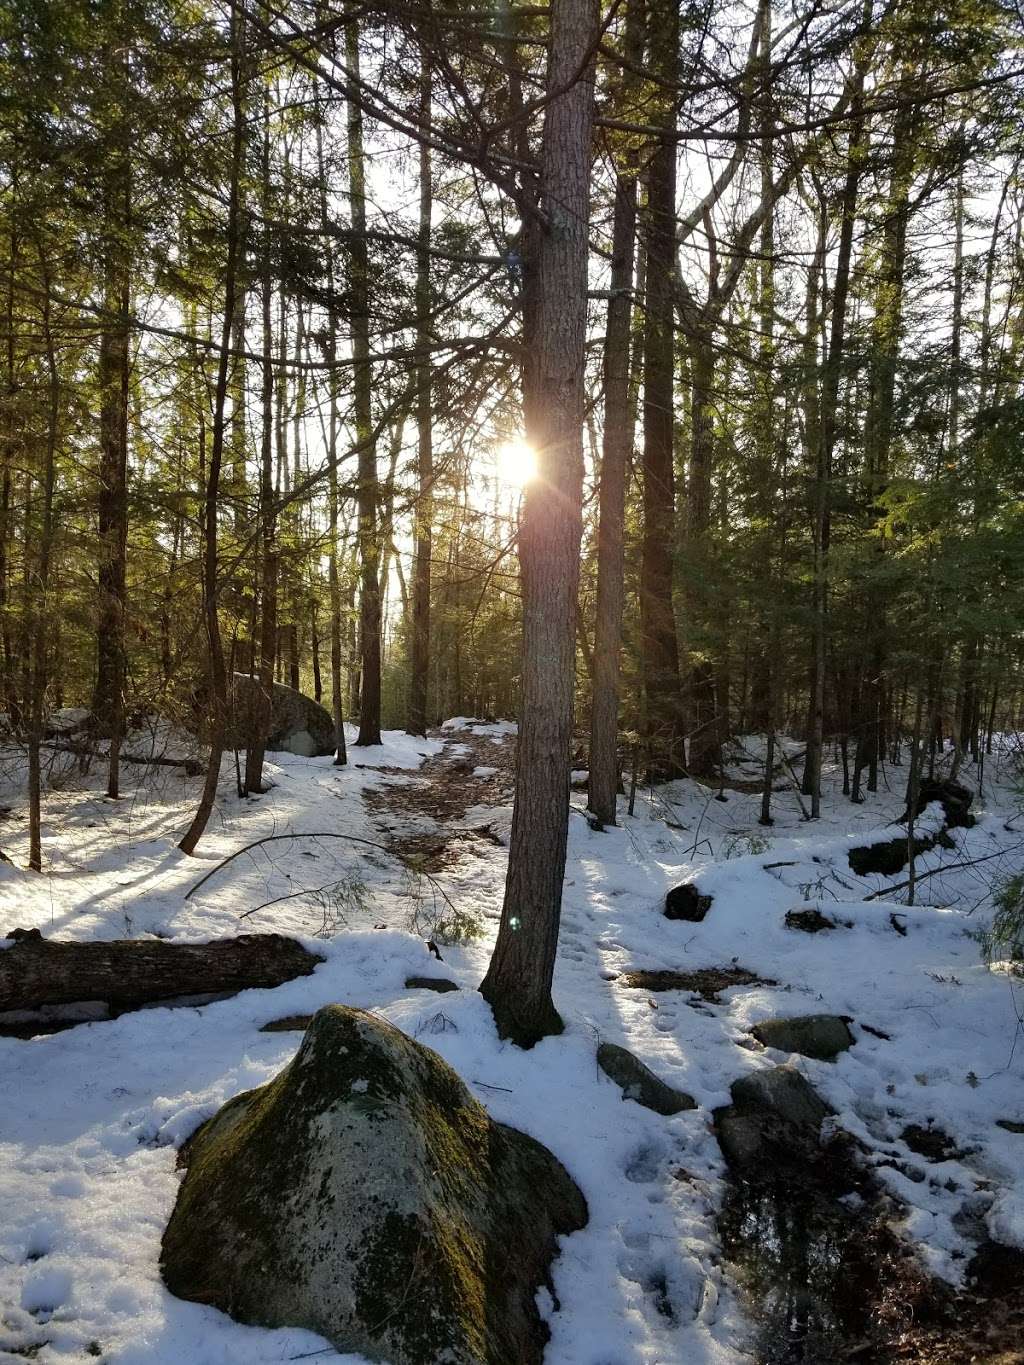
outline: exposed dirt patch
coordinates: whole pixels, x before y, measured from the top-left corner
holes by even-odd
[[[514,779],[515,735],[478,734],[472,730],[432,731],[430,737],[445,739],[444,749],[424,761],[423,765],[412,773],[401,769],[402,783],[365,791],[363,798],[367,808],[374,816],[387,846],[407,862],[417,864],[426,872],[436,873],[458,860],[460,852],[458,845],[480,841],[499,844],[503,842],[489,823],[459,828],[471,808],[484,805],[501,806],[511,801]],[[389,818],[432,822],[437,828],[416,833],[390,825]],[[492,770],[474,777],[478,769]]]
[[[902,1130],[901,1138],[912,1151],[932,1162],[941,1162],[961,1157],[966,1155],[945,1131],[937,1127],[926,1127],[916,1124],[909,1124]]]
[[[664,971],[640,971],[625,973],[618,978],[618,984],[627,988],[658,992],[681,990],[696,994],[706,1001],[716,1003],[720,992],[735,986],[758,985],[774,986],[778,984],[770,979],[762,978],[742,967],[732,966],[724,968],[701,969],[689,972]]]
[[[811,908],[803,910],[794,909],[785,914],[785,927],[811,934],[832,931],[841,926],[848,928],[852,927],[853,921],[832,918],[825,915],[815,908]]]

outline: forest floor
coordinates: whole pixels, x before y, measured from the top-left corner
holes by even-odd
[[[358,1365],[306,1331],[245,1328],[215,1310],[171,1298],[158,1279],[159,1240],[177,1193],[176,1147],[230,1096],[271,1079],[294,1054],[300,1033],[260,1031],[266,1023],[337,1001],[373,1010],[444,1055],[496,1119],[527,1131],[555,1152],[584,1190],[590,1224],[566,1240],[555,1266],[548,1365],[694,1365],[761,1360],[1020,1361],[1014,1254],[1024,1249],[1024,983],[984,963],[977,937],[991,909],[991,882],[1024,864],[1024,828],[1011,753],[990,759],[973,829],[952,831],[956,847],[923,854],[918,906],[904,905],[903,876],[853,875],[849,848],[895,837],[906,770],[887,769],[881,791],[855,807],[840,795],[832,769],[821,821],[806,824],[791,789],[776,793],[772,828],[757,826],[757,740],[734,755],[724,802],[694,781],[637,793],[635,815],[603,833],[590,828],[574,793],[555,996],[567,1029],[527,1053],[500,1042],[478,992],[500,916],[512,801],[514,726],[458,720],[425,741],[390,732],[379,748],[350,750],[351,766],[275,754],[266,796],[239,800],[227,762],[216,818],[195,859],[175,849],[200,783],[172,768],[125,770],[126,796],[114,803],[102,796],[102,774],[81,775],[72,756],[56,757],[45,805],[44,875],[26,873],[27,831],[19,757],[0,753],[0,849],[0,935],[18,926],[78,940],[146,935],[195,940],[263,929],[296,935],[325,957],[313,976],[199,1007],[155,1008],[26,1040],[0,1037],[0,1361],[104,1361],[116,1365],[257,1365],[304,1358]],[[879,1251],[877,1305],[885,1336],[828,1342],[817,1354],[771,1354],[768,1293],[745,1294],[750,1269],[725,1258],[721,1214],[733,1191],[711,1122],[738,1076],[788,1059],[755,1043],[749,1030],[765,1018],[825,1012],[848,1016],[855,1043],[834,1062],[792,1059],[836,1112],[831,1125],[852,1135],[881,1200],[876,1211],[915,1255],[899,1262]],[[667,1119],[628,1101],[594,1064],[599,1041],[622,1043],[700,1106]],[[746,967],[752,981],[716,993],[629,988],[625,973]],[[703,923],[671,922],[661,914],[667,889],[693,878],[714,901]],[[810,906],[837,920],[837,929],[810,935],[785,926],[786,911]],[[966,1270],[993,1242],[1010,1250],[984,1283],[970,1285]],[[403,984],[413,974],[447,975],[463,989],[440,996]],[[233,861],[186,899],[192,885],[245,844],[285,834]],[[448,944],[453,928],[476,925],[477,937]],[[920,1307],[936,1297],[944,1302],[931,1323]],[[1008,1273],[1012,1284],[1001,1305],[992,1296]]]

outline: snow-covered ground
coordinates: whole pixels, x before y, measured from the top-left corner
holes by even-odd
[[[274,755],[271,793],[240,801],[227,763],[217,815],[195,859],[176,851],[199,783],[169,768],[124,773],[126,797],[113,804],[67,763],[45,803],[44,875],[24,873],[28,833],[17,785],[0,790],[0,845],[17,866],[0,863],[0,934],[18,926],[76,940],[150,934],[193,939],[275,929],[303,938],[326,958],[312,977],[198,1008],[152,1009],[26,1041],[0,1038],[0,1360],[105,1360],[111,1365],[253,1365],[306,1358],[355,1364],[307,1332],[247,1329],[217,1311],[171,1298],[158,1280],[159,1241],[177,1191],[176,1146],[229,1097],[272,1078],[296,1051],[301,1034],[259,1032],[263,1023],[336,1000],[374,1010],[445,1056],[496,1118],[533,1134],[559,1157],[587,1195],[590,1224],[565,1242],[553,1272],[560,1310],[550,1312],[549,1365],[663,1365],[747,1360],[752,1327],[722,1265],[714,1218],[726,1184],[710,1115],[740,1074],[784,1059],[752,1041],[749,1028],[769,1016],[829,1012],[851,1016],[856,1044],[834,1064],[795,1059],[865,1148],[905,1210],[901,1226],[934,1271],[956,1281],[980,1234],[1024,1247],[1024,1136],[996,1126],[996,1119],[1024,1122],[1024,1038],[1017,1043],[1024,985],[983,965],[976,935],[987,919],[989,881],[1024,862],[1009,765],[991,762],[975,828],[955,831],[958,849],[923,856],[920,869],[996,855],[989,862],[922,881],[916,909],[869,894],[904,879],[853,876],[845,853],[851,845],[894,836],[906,770],[890,770],[892,786],[856,808],[833,792],[816,824],[805,823],[792,793],[778,792],[772,829],[758,827],[759,795],[727,790],[725,803],[690,781],[638,794],[635,816],[602,833],[572,814],[555,997],[567,1030],[526,1053],[497,1040],[488,1008],[475,990],[487,963],[501,902],[510,808],[497,768],[479,761],[469,780],[488,790],[457,823],[493,836],[457,842],[458,861],[437,876],[457,908],[479,919],[483,934],[433,962],[423,941],[436,911],[429,887],[415,884],[390,853],[328,837],[279,840],[232,862],[187,900],[186,891],[225,856],[263,835],[346,833],[383,844],[434,828],[422,812],[402,817],[399,796],[428,756],[463,754],[466,730],[505,757],[514,729],[458,718],[439,740],[389,734],[380,749],[352,749],[347,770],[323,760]],[[623,1043],[700,1106],[667,1119],[625,1100],[594,1064],[599,1041]],[[726,990],[718,1003],[623,988],[614,978],[628,969],[694,969],[735,963],[774,983]],[[667,888],[693,877],[715,902],[703,923],[670,922],[660,913]],[[915,1156],[899,1137],[906,1125],[935,1123],[952,1137],[960,1154],[936,1165]],[[786,911],[812,905],[850,925],[810,936],[784,927]],[[406,975],[440,970],[466,989],[442,996],[404,989]],[[361,800],[369,788],[397,793],[386,820]]]

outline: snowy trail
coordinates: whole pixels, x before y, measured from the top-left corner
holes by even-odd
[[[172,1299],[157,1278],[158,1241],[176,1194],[175,1147],[228,1097],[271,1078],[294,1053],[300,1034],[259,1032],[265,1022],[336,1000],[374,1010],[444,1055],[495,1117],[535,1135],[562,1160],[588,1197],[590,1225],[566,1241],[556,1267],[549,1365],[661,1365],[749,1360],[750,1324],[722,1266],[714,1216],[726,1186],[710,1114],[743,1072],[785,1059],[751,1040],[750,1026],[772,1016],[826,1012],[851,1015],[856,1044],[834,1064],[796,1059],[906,1207],[905,1235],[922,1244],[933,1269],[955,1281],[979,1234],[1024,1244],[1024,1137],[995,1125],[995,1119],[1024,1120],[1024,1046],[1007,1064],[1017,1025],[1012,981],[983,967],[967,910],[981,894],[972,873],[949,873],[927,884],[940,910],[861,901],[885,880],[851,878],[845,851],[899,814],[895,794],[858,809],[833,798],[819,826],[802,825],[793,801],[780,793],[770,843],[755,826],[757,797],[731,791],[724,806],[690,782],[641,798],[635,818],[599,834],[573,815],[555,993],[567,1030],[526,1053],[497,1041],[488,1009],[477,993],[500,912],[506,851],[484,838],[452,843],[459,857],[438,875],[457,907],[480,918],[484,936],[433,961],[421,939],[406,931],[410,889],[392,858],[332,841],[275,844],[274,858],[239,859],[188,902],[184,890],[226,853],[263,834],[331,828],[379,839],[382,809],[362,793],[393,791],[386,819],[394,838],[437,828],[426,809],[400,815],[402,789],[412,790],[423,755],[439,755],[443,743],[390,734],[380,751],[354,751],[365,768],[333,769],[328,760],[287,759],[272,769],[278,787],[259,802],[238,803],[225,776],[221,823],[196,861],[172,851],[191,793],[140,794],[131,812],[70,789],[54,797],[56,874],[40,879],[0,866],[0,931],[19,925],[78,939],[150,932],[193,938],[257,928],[311,936],[324,911],[299,898],[240,921],[241,912],[271,897],[358,871],[365,904],[332,939],[308,941],[327,957],[312,977],[196,1009],[152,1010],[26,1042],[0,1039],[0,1360],[37,1346],[40,1361],[103,1359],[115,1365],[253,1365],[305,1357],[355,1364],[309,1333],[244,1328],[216,1311]],[[665,1119],[627,1101],[594,1064],[599,1041],[625,1044],[667,1081],[695,1096],[700,1108]],[[717,1003],[629,989],[614,979],[628,969],[725,967],[733,961],[777,983],[725,990]],[[507,833],[510,797],[500,781],[510,727],[474,728],[499,757],[476,779],[487,799],[444,817],[446,823]],[[1014,798],[999,790],[975,829],[957,832],[969,857],[1014,846],[1020,836],[1002,828]],[[715,901],[704,923],[669,922],[660,912],[667,888],[693,876]],[[959,1155],[931,1166],[901,1141],[904,1127],[934,1121],[954,1139]],[[813,937],[784,927],[785,912],[810,903],[853,924]],[[404,989],[407,975],[443,972],[466,989],[443,996]],[[459,735],[449,731],[447,753],[458,758]],[[460,780],[472,796],[474,768]]]

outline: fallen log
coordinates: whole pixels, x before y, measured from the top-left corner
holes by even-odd
[[[275,987],[299,976],[309,975],[323,959],[284,935],[253,934],[201,943],[181,943],[150,939],[79,942],[44,939],[38,930],[14,929],[0,945],[0,1011],[31,1010],[86,1001],[105,1001],[113,1014],[181,997],[236,993],[244,989]]]
[[[206,765],[196,758],[170,756],[121,753],[118,760],[129,765],[174,767],[181,768],[187,776],[197,776],[205,773]],[[65,753],[84,758],[96,758],[105,757],[94,746],[47,742],[41,746],[44,750],[55,753]]]

